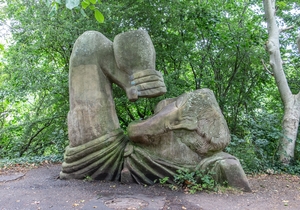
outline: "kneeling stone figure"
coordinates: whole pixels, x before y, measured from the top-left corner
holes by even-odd
[[[202,89],[183,94],[176,98],[164,100],[158,103],[154,115],[147,119],[129,124],[127,137],[122,131],[116,114],[111,85],[115,83],[125,90],[129,100],[134,101],[141,97],[155,97],[166,93],[166,88],[161,73],[155,70],[155,51],[151,40],[147,32],[143,30],[136,30],[117,35],[113,43],[99,32],[93,31],[86,32],[77,39],[73,49],[70,61],[70,110],[68,115],[69,145],[66,149],[60,177],[64,179],[76,178],[81,179],[89,176],[94,179],[107,180],[120,180],[125,183],[132,182],[147,184],[154,184],[154,180],[169,177],[169,182],[174,183],[172,179],[178,170],[187,169],[191,171],[200,170],[207,172],[213,172],[215,180],[219,183],[227,182],[230,186],[242,189],[246,191],[251,191],[247,178],[237,158],[221,151],[230,143],[230,135],[228,127],[212,91],[208,89]]]

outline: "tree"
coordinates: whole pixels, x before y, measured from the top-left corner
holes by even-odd
[[[88,17],[88,16],[84,10],[87,9],[88,9],[93,12],[95,18],[99,23],[103,23],[104,21],[104,17],[102,13],[99,10],[97,6],[97,4],[101,4],[101,0],[66,0],[65,3],[66,8],[72,10],[78,10],[84,17]],[[48,14],[52,15],[58,12],[58,8],[62,5],[62,1],[60,0],[46,0],[46,2],[47,6],[51,8],[50,13]]]
[[[3,52],[0,69],[0,115],[0,158],[5,156],[16,157],[20,156],[43,155],[51,153],[62,153],[64,146],[68,143],[66,120],[68,109],[68,63],[73,44],[79,35],[88,30],[98,30],[111,40],[119,33],[138,28],[146,29],[150,35],[156,50],[156,68],[163,73],[168,92],[162,97],[151,99],[140,99],[133,104],[128,101],[123,90],[114,85],[114,95],[118,116],[124,130],[131,121],[146,118],[151,115],[157,102],[165,98],[176,97],[184,92],[202,88],[209,88],[213,90],[233,135],[231,147],[231,152],[236,156],[234,148],[239,148],[240,159],[245,161],[245,150],[253,152],[257,159],[264,157],[258,154],[265,152],[267,155],[276,153],[280,128],[278,121],[283,113],[279,94],[273,83],[273,76],[262,69],[261,59],[267,59],[267,55],[262,47],[267,37],[264,27],[262,26],[263,16],[255,10],[253,5],[255,1],[241,0],[213,1],[127,0],[96,1],[97,5],[106,18],[104,23],[100,24],[92,18],[90,19],[81,14],[82,7],[74,1],[78,5],[71,10],[64,7],[67,1],[51,0],[5,0],[6,4],[0,14],[0,21],[9,20],[12,37],[12,42]],[[290,62],[287,77],[292,92],[299,88],[299,75],[296,70],[298,67]],[[283,41],[284,60],[292,53]],[[87,7],[84,11],[88,17],[94,15],[94,11]],[[285,21],[293,22],[298,18],[287,15]],[[83,0],[88,5],[93,6],[94,0]],[[253,156],[248,156],[248,162],[253,162]],[[284,39],[291,39],[284,32]],[[48,12],[54,7],[57,12]]]
[[[157,54],[157,69],[163,72],[168,91],[165,97],[175,97],[186,91],[207,87],[213,90],[228,122],[232,132],[239,132],[238,119],[242,112],[250,112],[255,109],[256,98],[261,97],[260,91],[269,81],[269,75],[261,70],[260,58],[264,56],[264,50],[259,46],[263,43],[264,33],[260,23],[263,18],[251,10],[249,1],[227,1],[225,5],[223,1],[212,2],[208,1],[140,1],[126,0],[115,4],[119,15],[115,17],[114,13],[105,14],[110,17],[106,20],[108,25],[117,26],[111,30],[123,31],[141,27],[147,29],[153,40]],[[120,112],[126,114],[125,110]]]
[[[0,70],[1,76],[6,78],[1,83],[1,98],[4,115],[1,115],[3,124],[0,131],[0,158],[8,157],[12,158],[15,157],[56,154],[62,155],[67,142],[67,134],[66,117],[68,109],[68,63],[73,44],[78,36],[89,28],[94,28],[97,24],[95,20],[86,19],[80,14],[73,14],[71,10],[63,10],[58,14],[54,14],[49,18],[48,14],[49,10],[44,1],[24,0],[26,1],[11,0],[7,0],[4,9],[5,18],[9,21],[10,30],[12,38],[12,42],[8,45],[3,54],[3,66]]]
[[[264,7],[269,37],[266,44],[266,48],[270,56],[270,65],[273,71],[276,82],[277,87],[281,97],[284,107],[284,114],[283,118],[282,123],[283,136],[281,140],[280,155],[280,161],[285,164],[289,164],[290,160],[294,158],[295,145],[297,137],[300,115],[300,92],[293,94],[288,84],[285,73],[283,69],[283,64],[280,51],[279,34],[289,28],[284,28],[280,29],[276,22],[276,0],[263,0]],[[298,49],[299,47],[299,37],[298,39]]]
[[[264,37],[263,31],[260,25],[261,17],[249,8],[249,1],[243,0],[236,1],[230,0],[225,4],[221,1],[180,1],[162,0],[144,1],[140,0],[104,1],[101,5],[101,10],[107,18],[105,23],[100,25],[94,20],[84,18],[80,13],[75,10],[64,9],[64,4],[56,3],[59,1],[7,0],[7,16],[12,22],[11,28],[14,42],[6,53],[5,73],[9,74],[10,78],[6,83],[7,87],[5,97],[9,99],[10,107],[14,107],[15,112],[11,114],[11,125],[6,127],[16,126],[14,132],[7,132],[3,131],[5,143],[8,153],[10,148],[7,143],[12,139],[17,152],[22,148],[31,148],[51,145],[52,139],[60,128],[66,129],[63,118],[66,114],[68,109],[67,81],[69,56],[74,42],[78,36],[86,30],[98,30],[112,40],[116,34],[141,27],[148,31],[154,43],[157,54],[157,69],[163,72],[168,91],[166,95],[156,99],[146,99],[140,100],[135,103],[129,103],[121,89],[115,88],[114,94],[118,113],[123,129],[131,121],[147,117],[152,114],[156,103],[164,97],[176,97],[184,92],[205,87],[212,89],[215,93],[232,132],[242,136],[243,132],[239,120],[243,113],[251,114],[255,111],[257,97],[262,97],[259,90],[269,83],[269,75],[260,70],[260,58],[264,53],[260,46]],[[50,126],[38,132],[42,128],[46,126],[52,112],[61,115],[59,123],[52,121]],[[59,12],[48,15],[49,9],[48,2],[55,2]],[[29,96],[34,102],[32,106],[25,105]],[[89,17],[94,11],[87,10]],[[43,109],[47,106],[54,109]]]

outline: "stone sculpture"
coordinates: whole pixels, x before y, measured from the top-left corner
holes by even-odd
[[[230,185],[250,192],[250,188],[246,176],[238,160],[234,157],[221,151],[230,143],[230,135],[227,125],[212,91],[208,89],[202,89],[184,94],[176,98],[164,100],[158,103],[154,115],[146,120],[131,123],[128,128],[128,138],[124,134],[120,127],[114,104],[111,85],[115,83],[124,89],[129,100],[134,101],[141,97],[155,97],[166,93],[166,88],[161,73],[155,70],[155,51],[151,40],[147,32],[143,30],[136,30],[117,35],[113,43],[99,32],[93,31],[86,32],[77,39],[73,49],[70,61],[70,110],[68,116],[68,124],[70,144],[66,149],[60,177],[64,179],[75,178],[81,179],[89,176],[94,179],[109,180],[120,180],[125,183],[134,182],[148,184],[153,184],[154,180],[166,177],[173,177],[178,169],[213,171],[215,180],[220,183],[226,181]]]

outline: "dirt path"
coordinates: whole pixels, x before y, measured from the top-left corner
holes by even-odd
[[[112,182],[101,182],[99,181],[89,182],[81,180],[62,180],[58,179],[60,169],[60,165],[47,165],[42,167],[21,172],[4,172],[0,173],[0,210],[25,209],[53,209],[55,210],[84,209],[88,210],[93,209],[128,209],[132,210],[139,209],[150,210],[169,209],[180,210],[184,209],[191,210],[225,210],[244,209],[250,210],[254,209],[265,210],[300,209],[300,181],[299,177],[288,175],[262,175],[248,178],[253,191],[252,193],[233,192],[219,193],[207,193],[203,192],[192,195],[179,191],[172,191],[168,188],[164,188],[158,185],[152,186],[143,186],[135,184],[128,185]]]

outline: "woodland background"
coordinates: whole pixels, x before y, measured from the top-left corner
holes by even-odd
[[[281,165],[278,152],[282,135],[281,122],[283,115],[283,105],[269,64],[269,56],[265,48],[268,36],[262,1],[250,0],[217,0],[213,1],[199,0],[109,0],[96,1],[95,5],[106,19],[101,24],[94,17],[94,8],[75,7],[71,10],[66,8],[64,0],[0,0],[0,27],[2,25],[0,51],[0,165],[13,162],[31,162],[47,160],[59,161],[63,158],[64,148],[68,145],[67,126],[67,114],[69,109],[68,80],[69,59],[74,41],[86,30],[97,30],[113,41],[115,35],[129,30],[141,28],[148,31],[156,50],[156,68],[163,73],[168,92],[163,96],[152,99],[140,99],[134,103],[129,102],[123,90],[114,85],[114,95],[117,111],[122,128],[126,129],[127,125],[132,121],[146,118],[151,115],[157,102],[165,98],[176,97],[185,92],[201,88],[209,88],[213,90],[228,124],[233,139],[225,151],[238,157],[247,173],[254,173],[270,171],[284,171],[290,173],[300,173],[300,136],[299,127],[294,158],[289,165]],[[300,1],[276,1],[277,24],[282,28],[291,25],[295,27],[280,34],[280,48],[286,76],[292,93],[297,94],[300,89],[300,56],[295,43],[299,32],[300,22]]]

